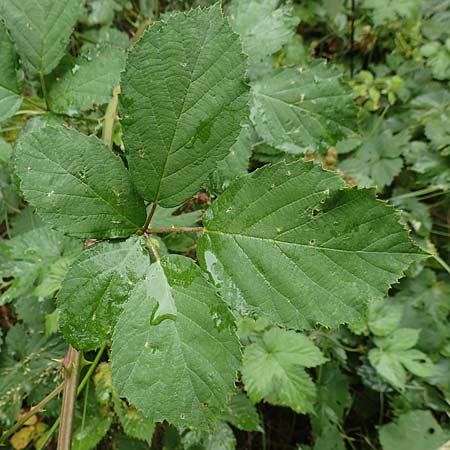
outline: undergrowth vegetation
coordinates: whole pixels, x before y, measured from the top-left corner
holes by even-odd
[[[440,450],[450,446],[450,244],[450,2],[446,0],[223,0],[0,0],[0,377],[0,444],[12,449],[223,450],[243,449],[304,450]]]

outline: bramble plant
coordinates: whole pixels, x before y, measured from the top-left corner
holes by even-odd
[[[59,329],[70,347],[63,361],[65,381],[3,436],[3,440],[20,438],[42,449],[59,426],[58,449],[88,449],[98,444],[117,416],[126,435],[151,442],[156,423],[167,423],[184,433],[184,448],[213,448],[221,440],[230,450],[236,443],[228,423],[241,430],[263,432],[254,404],[263,401],[310,415],[313,431],[325,441],[344,449],[339,425],[349,404],[348,383],[338,366],[345,345],[331,354],[322,343],[347,324],[356,335],[374,335],[364,368],[387,389],[404,389],[410,376],[426,379],[438,376],[432,360],[418,347],[420,331],[402,320],[402,306],[384,301],[389,289],[412,267],[420,267],[430,255],[447,267],[428,247],[412,240],[398,210],[376,196],[375,189],[350,186],[341,175],[301,156],[348,144],[351,151],[360,145],[351,90],[334,67],[320,60],[267,69],[267,58],[284,47],[298,23],[289,6],[279,6],[279,1],[233,0],[224,13],[219,5],[166,14],[146,28],[146,21],[129,52],[117,30],[88,35],[78,50],[66,56],[66,48],[79,15],[82,0],[9,0],[0,4],[0,39],[8,66],[1,69],[6,80],[0,88],[0,117],[9,118],[19,110],[23,80],[16,69],[16,50],[24,67],[42,93],[42,114],[20,133],[11,159],[25,200],[36,210],[39,226],[2,244],[8,259],[19,261],[11,274],[0,264],[0,276],[9,283],[2,293],[2,303],[18,302],[31,292],[42,299],[56,297],[57,310],[48,309],[45,338],[35,339],[28,350],[17,349],[30,333],[23,324],[14,326],[7,337],[26,365],[33,352],[48,352],[48,362],[41,368],[56,374],[62,346],[60,341],[50,345],[47,337]],[[392,173],[367,166],[359,170],[349,157],[348,172],[360,176],[368,170],[360,186],[388,186],[402,167],[401,151],[394,155],[386,150],[384,161],[398,160]],[[27,436],[18,436],[19,427],[63,391],[62,410],[51,430],[27,427]],[[264,142],[266,155],[287,154],[286,158],[246,172],[256,135]],[[357,152],[379,151],[378,142],[395,142],[402,150],[410,136],[386,132],[369,137]],[[102,137],[75,122],[93,105],[108,105],[103,116],[89,119],[101,125]],[[436,446],[446,437],[428,411],[412,412],[436,429]],[[210,191],[200,208],[187,208],[186,203],[201,191]],[[19,411],[7,411],[4,394],[1,417],[7,424]],[[387,450],[393,433],[384,427],[380,439]],[[77,410],[77,396],[84,390],[83,412]],[[339,391],[335,405],[326,392],[333,389]],[[96,20],[93,12],[87,8],[83,21]],[[408,426],[406,414],[395,426]],[[263,46],[264,23],[270,24]],[[96,351],[91,363],[83,357]],[[18,381],[8,377],[9,389]],[[383,79],[403,80],[398,74]],[[110,345],[109,361],[103,354]]]

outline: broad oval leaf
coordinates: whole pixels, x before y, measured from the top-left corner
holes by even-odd
[[[389,286],[402,276],[404,270],[422,255],[409,238],[394,209],[377,200],[372,190],[341,189],[344,185],[338,174],[325,171],[311,163],[298,161],[290,164],[282,163],[259,170],[234,182],[212,205],[204,217],[205,233],[199,243],[199,259],[220,286],[222,294],[229,304],[245,312],[252,310],[265,314],[274,322],[298,329],[308,328],[317,323],[332,327],[358,319],[370,300],[384,296]]]
[[[313,61],[306,67],[296,67],[276,69],[255,82],[252,87],[252,101],[251,118],[259,135],[269,144],[278,149],[290,153],[298,154],[311,150],[326,149],[334,144],[339,140],[349,136],[355,126],[356,109],[353,103],[350,88],[343,85],[340,80],[341,76],[339,72],[322,61]]]
[[[234,383],[241,356],[237,337],[233,331],[217,328],[211,313],[221,307],[222,303],[213,286],[208,283],[198,266],[189,258],[171,255],[160,260],[161,272],[158,268],[159,286],[153,281],[139,283],[131,293],[114,331],[112,351],[113,380],[121,396],[125,397],[145,415],[156,422],[166,420],[179,427],[192,427],[202,429],[211,429],[226,403],[228,394],[234,391]],[[153,313],[157,304],[167,291],[168,286],[176,307],[176,318],[163,320],[157,325],[152,325]]]
[[[175,14],[154,24],[143,36],[129,56],[121,87],[122,93],[120,98],[124,140],[131,173],[138,190],[146,200],[155,201],[166,207],[177,206],[196,192],[221,160],[228,154],[240,131],[240,123],[247,113],[247,88],[244,82],[246,65],[238,35],[232,32],[227,20],[222,16],[219,5],[205,10],[195,9],[186,14]]]
[[[5,120],[13,115],[19,108],[22,102],[22,83],[18,76],[16,64],[17,58],[12,41],[11,40],[3,23],[0,19],[0,60],[2,63],[0,69],[0,122]]]
[[[3,0],[0,4],[0,12],[11,34],[17,49],[28,69],[43,75],[47,74],[56,67],[60,60],[64,55],[69,39],[77,20],[83,0]]]
[[[94,245],[85,251],[72,266],[65,278],[58,296],[58,306],[61,311],[60,326],[66,340],[78,349],[88,350],[94,349],[111,340],[112,332],[129,294],[137,282],[143,279],[150,263],[149,255],[143,250],[143,244],[140,238],[132,237],[125,241],[113,243],[105,242]]]
[[[87,136],[64,126],[45,126],[29,133],[20,139],[16,152],[16,171],[21,181],[21,187],[26,198],[37,210],[40,216],[47,222],[70,235],[91,238],[108,238],[127,237],[138,230],[145,221],[146,214],[143,201],[134,190],[129,175],[120,158],[116,156],[94,136]]]
[[[59,67],[55,70],[55,74],[48,86],[50,103],[53,111],[66,113],[70,115],[74,115],[86,110],[93,108],[95,104],[100,105],[108,103],[112,96],[114,87],[119,85],[120,75],[125,66],[126,54],[124,50],[118,47],[107,45],[96,46],[90,45],[83,49],[81,55],[76,58],[69,55],[65,57]]]
[[[292,15],[292,7],[288,6],[283,6],[279,7],[280,0],[233,0],[228,9],[228,13],[232,27],[241,37],[245,53],[249,56],[250,62],[257,62],[281,49],[282,46],[287,43],[294,33],[295,29],[299,22],[298,18]]]

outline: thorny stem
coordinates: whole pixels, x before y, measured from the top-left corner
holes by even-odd
[[[64,387],[64,383],[62,383],[58,386],[42,400],[38,404],[33,407],[12,427],[9,430],[5,431],[0,439],[0,446],[12,435],[25,424],[28,420],[30,418],[44,409],[47,404],[52,400],[62,391]]]
[[[81,354],[70,345],[68,351],[63,363],[66,370],[65,377],[63,397],[61,412],[61,420],[59,430],[57,450],[70,450],[71,448],[73,421],[75,405],[77,394],[78,379]]]
[[[44,75],[42,71],[42,69],[39,73],[41,87],[43,94],[47,110],[50,110],[49,102],[48,97],[46,85]]]
[[[154,214],[157,207],[157,202],[154,202],[148,215],[145,223],[141,230],[144,232],[146,232],[149,226]]]
[[[206,228],[202,227],[171,227],[169,228],[149,228],[149,229],[145,231],[150,234],[161,234],[174,232],[178,233],[191,232],[204,232]]]
[[[106,347],[105,343],[100,348],[94,360],[87,371],[79,385],[76,393],[77,397],[79,396],[88,382],[93,372],[97,366],[100,359]],[[35,450],[42,450],[50,439],[58,427],[61,420],[61,415],[60,415],[45,436],[39,447]]]
[[[102,140],[105,145],[112,149],[113,144],[114,128],[114,124],[117,116],[118,100],[118,96],[120,93],[120,87],[118,86],[113,89],[113,96],[107,107],[105,114],[102,130]]]

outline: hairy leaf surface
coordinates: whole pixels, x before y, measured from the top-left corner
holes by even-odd
[[[111,340],[112,333],[115,324],[131,291],[136,283],[143,278],[150,263],[149,257],[143,250],[143,245],[141,239],[132,237],[125,241],[116,243],[104,242],[93,246],[86,250],[71,267],[58,294],[58,305],[61,311],[60,321],[61,329],[66,340],[79,349],[94,349]]]
[[[266,75],[254,83],[252,87],[252,102],[251,117],[258,133],[267,143],[283,151],[296,154],[329,147],[351,134],[354,127],[355,110],[350,93],[350,89],[340,82],[341,74],[335,69],[320,61],[314,61],[306,67],[297,67],[277,69]]]
[[[247,111],[247,89],[244,80],[246,66],[238,35],[233,33],[227,21],[221,14],[220,7],[216,6],[205,10],[195,9],[186,14],[172,15],[154,24],[130,53],[125,73],[122,78],[121,112],[125,145],[131,173],[138,190],[147,200],[156,201],[166,207],[177,206],[196,192],[214,169],[218,161],[225,157],[238,136],[241,122]]]
[[[213,286],[209,284],[193,261],[185,257],[172,255],[162,259],[158,271],[159,283],[155,282],[154,276],[150,276],[148,281],[138,284],[132,292],[115,329],[112,348],[113,380],[121,396],[125,397],[145,415],[157,422],[166,420],[179,427],[190,426],[208,430],[225,405],[228,394],[234,390],[234,382],[240,358],[239,344],[236,335],[228,329],[219,330],[212,318],[212,312],[221,307],[222,303]],[[153,325],[154,312],[162,298],[167,295],[168,286],[176,308],[176,316]]]
[[[28,134],[20,140],[16,153],[16,170],[21,182],[21,186],[27,200],[35,207],[42,218],[57,228],[73,236],[95,238],[106,238],[127,237],[144,224],[146,215],[143,201],[134,190],[129,175],[120,158],[116,156],[94,136],[86,136],[74,130],[61,126],[46,126]]]
[[[17,50],[29,69],[35,72],[46,74],[53,70],[64,55],[71,35],[79,14],[82,0],[1,0],[0,5],[0,12],[15,42]]]
[[[3,22],[0,21],[0,59],[1,63],[0,72],[0,122],[1,122],[12,116],[18,109],[22,102],[22,83],[18,76],[16,64],[17,58],[12,41],[11,41]]]
[[[345,185],[338,174],[324,171],[314,164],[299,161],[291,164],[282,163],[256,171],[235,181],[212,205],[203,218],[206,232],[199,242],[199,257],[201,264],[209,270],[227,302],[244,313],[253,310],[265,314],[274,322],[300,329],[310,327],[317,323],[332,327],[358,319],[367,301],[384,296],[389,286],[400,278],[410,263],[420,258],[420,251],[413,245],[393,208],[376,199],[373,190],[340,189]]]
[[[305,367],[314,367],[327,361],[318,348],[305,336],[296,332],[273,328],[265,333],[257,342],[245,347],[242,371],[243,379],[247,392],[251,400],[256,403],[263,399],[275,405],[288,406],[298,413],[305,413],[314,411],[313,403],[316,395],[314,383],[304,370]]]

